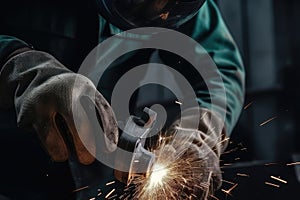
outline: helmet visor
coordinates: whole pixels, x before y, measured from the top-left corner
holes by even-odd
[[[196,14],[206,0],[98,0],[98,5],[100,13],[111,23],[122,29],[127,29],[141,27],[156,27],[175,28],[179,26],[190,19]]]

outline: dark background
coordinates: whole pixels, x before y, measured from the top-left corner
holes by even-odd
[[[300,178],[297,179],[297,167],[285,165],[300,160],[297,156],[300,152],[300,100],[299,84],[300,76],[299,59],[300,53],[300,0],[219,0],[217,2],[225,20],[241,51],[247,72],[246,97],[245,105],[252,104],[247,109],[243,110],[240,120],[231,137],[231,143],[228,148],[229,153],[223,155],[224,178],[239,184],[232,192],[232,196],[227,194],[227,199],[300,199]],[[272,175],[279,176],[288,181],[287,185],[270,178]],[[278,184],[279,188],[266,185],[265,181]],[[273,117],[277,118],[262,126],[263,122]],[[250,177],[241,177],[236,173],[245,173]],[[233,185],[224,183],[223,187],[227,189]],[[219,195],[222,200],[225,196]]]
[[[241,51],[247,72],[246,99],[245,106],[252,103],[247,109],[243,110],[240,120],[231,137],[231,143],[222,158],[222,165],[224,181],[222,189],[227,190],[238,184],[227,196],[221,189],[216,195],[218,199],[258,200],[265,200],[300,199],[300,178],[297,178],[297,169],[300,172],[295,166],[287,166],[288,163],[299,161],[300,147],[300,104],[300,93],[298,89],[300,77],[299,63],[297,59],[300,54],[300,28],[299,24],[300,18],[300,0],[216,0],[223,15]],[[19,182],[24,185],[20,190],[32,187],[29,183],[34,181],[24,165],[28,163],[28,158],[24,156],[22,165],[23,171],[19,169],[14,172],[16,177],[26,174],[26,179],[20,179]],[[51,172],[56,170],[56,165],[46,171],[37,171],[36,174],[42,174],[45,182],[49,179],[46,174],[52,179]],[[38,158],[44,156],[40,149],[36,149],[38,144],[23,150],[25,152],[36,151],[41,154]],[[287,184],[276,181],[271,176],[280,177],[288,182]],[[277,118],[263,126],[259,125],[272,117]],[[275,183],[278,187],[266,185],[265,182]],[[57,176],[62,176],[68,172],[62,171]],[[82,20],[89,16],[81,13]],[[4,162],[10,159],[1,157]],[[10,127],[16,125],[6,124]],[[22,9],[22,5],[16,7]],[[8,175],[8,181],[12,178]],[[8,151],[16,147],[11,147]],[[6,183],[8,188],[10,183]],[[42,188],[39,193],[43,193]],[[54,179],[53,183],[57,184]]]

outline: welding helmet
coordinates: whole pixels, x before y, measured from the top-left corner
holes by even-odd
[[[99,13],[111,23],[121,29],[126,30],[133,28],[144,27],[158,27],[173,28],[177,28],[184,23],[190,19],[196,14],[206,0],[96,0],[97,4]]]

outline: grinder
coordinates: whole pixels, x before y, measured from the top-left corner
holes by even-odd
[[[130,116],[119,139],[118,146],[115,159],[115,168],[114,172],[115,178],[124,183],[129,185],[135,176],[143,176],[147,177],[151,171],[153,165],[155,161],[155,155],[149,151],[145,149],[144,145],[146,141],[147,136],[154,126],[157,114],[157,113],[152,110],[148,108],[144,108],[142,117],[140,118],[134,116]]]

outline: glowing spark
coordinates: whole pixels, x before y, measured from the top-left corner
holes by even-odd
[[[233,185],[237,184],[223,179],[222,182],[228,183],[232,185]]]
[[[249,177],[251,176],[247,174],[237,173],[237,176],[248,177]]]
[[[271,176],[271,178],[280,182],[287,184],[287,181],[284,180],[279,177]]]
[[[231,153],[239,150],[239,148],[237,147],[234,148],[229,150],[223,153],[223,155]]]
[[[90,200],[95,200],[97,198],[94,197],[92,198],[88,199]]]
[[[106,183],[106,186],[111,185],[115,183],[115,181],[111,181],[111,182]]]
[[[218,198],[212,195],[210,195],[210,197],[216,200],[220,200]]]
[[[260,126],[263,126],[267,124],[277,118],[277,116],[273,117],[261,123]]]
[[[268,163],[264,164],[265,166],[276,165],[278,164],[276,163]]]
[[[181,105],[182,105],[182,103],[178,101],[175,101],[176,104]]]
[[[236,184],[231,187],[231,188],[227,190],[221,189],[223,192],[229,195],[231,195],[232,190],[233,190],[239,185],[237,184]]]
[[[106,199],[113,193],[115,193],[113,192],[117,189],[113,189],[105,196],[105,200]]]
[[[115,190],[116,189],[112,189],[105,197],[107,199]]]
[[[72,191],[73,193],[81,191],[85,189],[89,188],[89,186],[84,186],[86,187],[83,187],[76,189]]]
[[[117,197],[119,195],[116,194],[114,195],[109,197],[108,199],[112,199]]]
[[[255,101],[253,101],[249,103],[244,107],[244,110],[248,109],[253,103]]]
[[[268,185],[279,188],[280,186],[269,182],[265,182],[266,185]]]
[[[293,162],[295,163],[291,163],[287,164],[287,166],[298,165],[300,165],[300,162]]]
[[[101,192],[100,192],[96,195],[99,196],[103,193]]]

